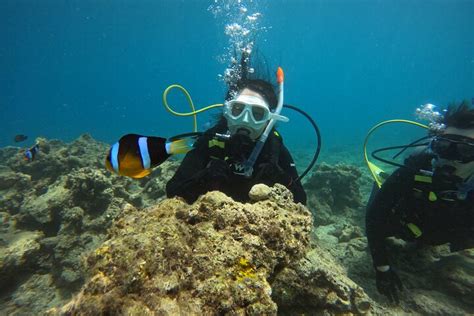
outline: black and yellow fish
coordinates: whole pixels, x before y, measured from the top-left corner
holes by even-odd
[[[177,154],[185,153],[192,149],[193,140],[189,138],[170,140],[161,137],[145,136],[134,134],[127,134],[111,147],[106,158],[105,164],[107,169],[120,175],[127,176],[133,178],[142,178],[151,173],[151,169],[159,165],[172,155]]]

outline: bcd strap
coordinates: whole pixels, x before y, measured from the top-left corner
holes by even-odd
[[[216,159],[226,160],[230,157],[227,157],[228,154],[226,150],[226,142],[216,139],[218,138],[213,138],[208,140],[209,157]],[[266,140],[268,141],[270,146],[270,155],[268,158],[271,162],[277,165],[279,160],[281,145],[282,147],[282,138],[278,132],[274,131],[273,133],[275,137],[270,137]]]
[[[414,179],[415,184],[413,188],[414,195],[416,198],[429,200],[430,202],[434,202],[438,200],[438,198],[435,192],[431,191],[432,185],[433,179],[432,181],[432,176],[420,174],[415,174]]]
[[[226,145],[224,141],[221,141],[215,138],[213,138],[208,141],[208,147],[209,157],[215,159],[219,159],[226,160],[225,157],[225,145]]]
[[[422,234],[422,232],[420,228],[416,225],[413,223],[407,223],[407,225],[406,225],[415,238],[419,238]]]
[[[282,138],[281,137],[277,131],[274,131],[274,135],[277,137],[272,137],[270,138],[271,144],[271,151],[270,149],[271,156],[268,158],[270,158],[270,162],[274,163],[276,165],[278,164],[282,142]]]
[[[217,140],[218,139],[212,138],[213,139],[209,140],[208,145],[209,148],[216,147],[218,147],[224,149],[225,147],[225,142]]]

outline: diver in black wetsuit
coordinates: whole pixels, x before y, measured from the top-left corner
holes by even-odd
[[[402,284],[400,279],[390,264],[386,247],[386,238],[393,236],[409,241],[414,241],[427,245],[438,245],[450,242],[451,252],[474,247],[474,111],[466,101],[458,106],[450,106],[444,117],[444,129],[434,134],[427,148],[405,161],[405,167],[398,169],[387,179],[378,192],[373,192],[366,214],[366,232],[376,274],[376,283],[378,291],[389,298],[389,300],[398,302]]]
[[[289,188],[294,197],[294,201],[306,204],[306,194],[298,178],[297,170],[290,154],[276,130],[272,129],[254,165],[252,173],[244,175],[244,166],[246,161],[252,153],[256,144],[261,138],[274,111],[279,103],[274,87],[268,80],[254,79],[248,79],[246,58],[242,55],[242,75],[238,82],[232,84],[227,95],[224,110],[224,115],[215,126],[204,133],[196,142],[193,149],[186,155],[176,173],[167,184],[166,189],[168,197],[180,196],[190,203],[194,202],[199,196],[209,191],[216,190],[222,191],[237,201],[249,201],[248,194],[252,186],[258,183],[263,183],[270,186],[276,183],[282,184]]]
[[[306,194],[300,182],[291,182],[298,177],[292,157],[282,142],[281,137],[274,133],[268,139],[255,165],[254,175],[249,178],[234,172],[238,166],[250,153],[254,143],[239,137],[233,137],[227,142],[217,140],[206,134],[198,139],[194,149],[187,154],[174,176],[168,183],[166,188],[168,197],[177,196],[183,197],[189,203],[194,202],[200,195],[213,190],[218,190],[227,194],[235,200],[244,202],[249,200],[248,194],[252,186],[258,183],[264,183],[270,186],[276,183],[280,183],[288,187],[293,194],[295,202],[306,204]],[[228,126],[224,119],[209,131],[225,133]]]

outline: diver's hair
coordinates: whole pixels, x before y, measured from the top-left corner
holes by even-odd
[[[465,100],[462,103],[458,104],[453,103],[449,105],[444,116],[443,123],[448,127],[453,127],[463,129],[467,129],[474,128],[474,109],[471,105],[469,101]]]
[[[272,83],[268,64],[262,56],[257,56],[261,58],[255,63],[257,52],[256,55],[249,56],[248,53],[243,52],[241,56],[240,69],[240,77],[238,81],[230,84],[226,95],[225,100],[230,100],[245,88],[247,88],[260,94],[269,105],[271,110],[273,110],[277,107],[278,101],[276,91],[276,87]],[[249,71],[252,67],[254,71]]]
[[[249,89],[258,93],[264,98],[269,105],[271,110],[275,109],[277,107],[278,101],[273,85],[269,82],[261,79],[255,79],[253,80],[248,80],[244,82],[241,91],[244,87],[245,88]]]

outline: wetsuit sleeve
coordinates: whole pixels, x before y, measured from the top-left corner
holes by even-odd
[[[207,187],[204,182],[205,176],[207,173],[206,167],[208,162],[208,137],[202,137],[195,143],[195,148],[188,152],[172,178],[167,182],[166,189],[167,197],[179,196],[185,199],[188,203],[192,203],[201,195],[207,192]]]
[[[283,170],[287,176],[291,178],[289,185],[287,185],[290,190],[293,194],[294,200],[295,202],[299,202],[305,205],[307,201],[307,197],[302,185],[299,180],[295,182],[293,181],[298,178],[298,173],[295,166],[293,159],[290,153],[286,147],[282,144],[280,151],[279,161],[279,165]]]
[[[391,175],[377,192],[373,192],[373,199],[368,203],[366,214],[366,231],[369,247],[372,257],[374,267],[379,266],[389,265],[389,262],[386,247],[386,238],[396,235],[401,229],[401,223],[393,217],[392,209],[396,207],[410,192],[411,188],[408,180],[410,176],[408,172],[400,168]],[[373,190],[377,190],[378,186],[374,186]]]

